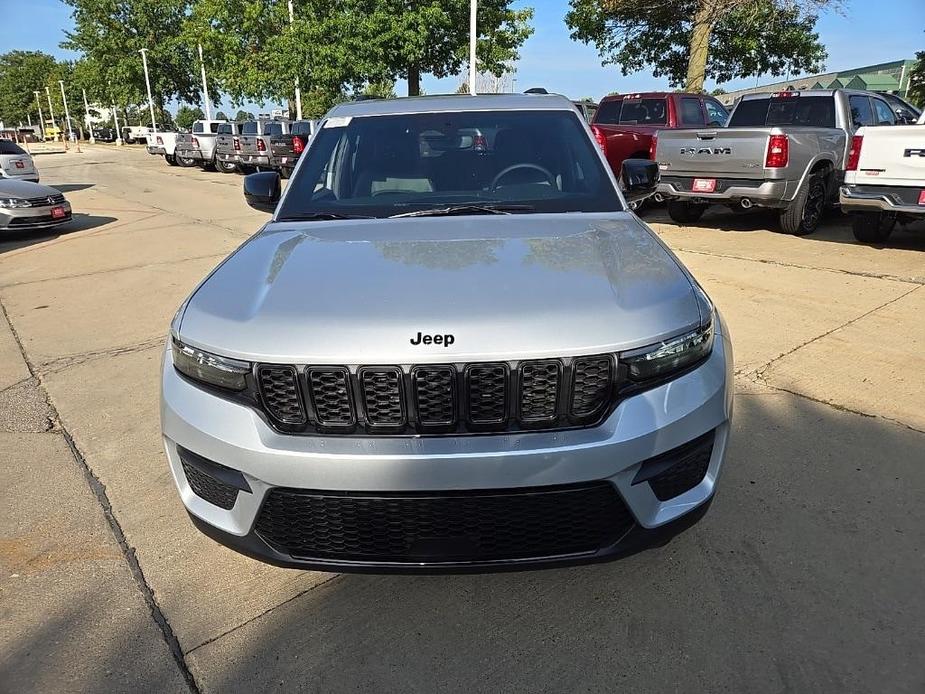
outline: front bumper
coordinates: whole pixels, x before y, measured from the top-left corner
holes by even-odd
[[[0,208],[0,230],[7,231],[21,231],[46,229],[56,227],[71,221],[72,213],[70,203],[65,202],[60,204],[25,208]],[[63,207],[66,215],[57,219],[52,216],[52,208]]]
[[[592,562],[627,554],[668,537],[694,522],[712,500],[725,455],[733,397],[731,343],[720,318],[713,353],[703,364],[669,383],[628,398],[598,427],[565,431],[503,433],[498,435],[425,437],[340,437],[294,436],[277,433],[251,408],[213,396],[176,374],[170,352],[166,349],[162,381],[161,417],[166,455],[183,503],[197,526],[212,538],[248,555],[276,565],[338,571],[475,571]],[[372,494],[439,497],[483,492],[541,490],[586,483],[610,485],[630,515],[626,529],[608,545],[577,554],[522,556],[508,560],[382,561],[358,558],[295,556],[276,550],[254,529],[271,491],[325,490],[319,495],[355,499]],[[650,484],[637,480],[643,465],[712,431],[714,436],[702,480],[673,498],[660,500]],[[180,448],[225,467],[222,474],[238,475],[237,494],[223,509],[194,492],[181,459]]]
[[[744,199],[748,199],[756,206],[776,208],[785,207],[794,197],[799,183],[780,180],[742,179],[707,175],[697,176],[662,176],[657,191],[666,197],[717,204],[738,204]],[[713,178],[716,182],[716,192],[711,193],[693,192],[692,186],[694,178]]]
[[[887,186],[842,185],[840,189],[839,203],[844,211],[878,211],[899,213],[925,217],[925,205],[919,205],[917,201],[923,186],[913,187]]]
[[[39,183],[39,175],[37,171],[20,175],[12,174],[6,171],[2,171],[0,174],[0,178],[8,180],[19,180],[36,183]]]

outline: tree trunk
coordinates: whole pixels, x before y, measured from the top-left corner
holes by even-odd
[[[689,92],[702,92],[704,87],[706,66],[708,54],[710,36],[713,22],[710,0],[701,0],[694,18],[689,47],[689,56],[687,77],[685,89]]]
[[[420,93],[420,69],[418,65],[411,65],[408,69],[408,75],[407,79],[408,83],[408,87],[407,96],[418,96]]]

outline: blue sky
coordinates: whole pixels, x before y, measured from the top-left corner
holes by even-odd
[[[539,86],[576,98],[586,96],[599,97],[612,91],[634,91],[668,88],[667,81],[643,72],[623,76],[615,66],[602,67],[595,48],[571,40],[563,19],[568,5],[566,0],[526,0],[517,2],[516,6],[531,6],[535,9],[534,34],[523,46],[517,69],[516,87],[519,91],[532,86]],[[925,50],[925,0],[846,0],[843,13],[823,16],[816,26],[828,51],[826,70],[837,70],[913,57],[917,50]],[[57,46],[71,24],[70,9],[59,0],[0,0],[0,16],[5,20],[1,50],[42,50],[60,57],[75,57]],[[426,93],[454,91],[460,81],[455,78],[439,80],[426,76],[421,83]],[[722,85],[727,89],[754,85],[752,78]],[[399,94],[404,94],[404,83],[397,85]]]

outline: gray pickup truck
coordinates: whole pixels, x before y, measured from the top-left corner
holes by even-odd
[[[796,235],[810,234],[817,229],[826,205],[837,203],[851,137],[858,126],[893,125],[895,117],[888,105],[879,95],[861,91],[839,90],[810,90],[752,94],[743,97],[732,111],[727,127],[710,129],[662,131],[658,133],[656,156],[661,172],[659,191],[668,201],[668,212],[673,220],[682,224],[696,222],[710,204],[721,204],[747,210],[754,206],[779,210],[781,231]]]
[[[226,121],[212,120],[197,120],[193,124],[191,133],[182,133],[177,136],[176,140],[175,159],[180,166],[187,167],[198,165],[204,168],[211,168],[215,163],[215,156],[216,138],[219,126]]]
[[[242,124],[235,122],[226,122],[219,125],[216,136],[215,155],[215,161],[216,169],[223,173],[232,173],[239,170],[240,156],[240,139]]]
[[[278,168],[279,164],[273,154],[271,141],[273,137],[283,135],[289,132],[289,122],[280,120],[257,120],[243,123],[240,139],[240,156],[239,165],[246,170],[252,170],[257,168],[266,169]]]

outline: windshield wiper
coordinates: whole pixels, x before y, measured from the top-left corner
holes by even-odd
[[[402,213],[388,216],[391,218],[464,215],[469,214],[498,214],[507,215],[516,212],[527,212],[535,210],[534,206],[522,204],[489,204],[463,204],[439,208],[434,208]]]
[[[336,220],[355,219],[372,219],[375,217],[364,215],[346,214],[330,212],[306,212],[304,213],[292,213],[285,216],[277,218],[277,222],[288,221]]]

